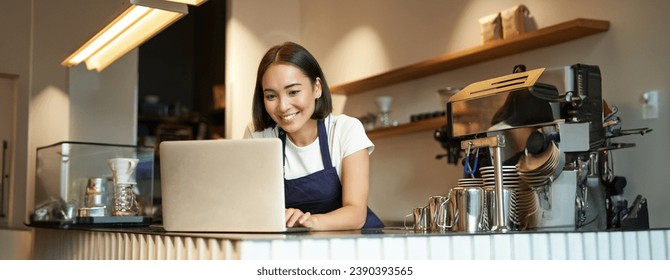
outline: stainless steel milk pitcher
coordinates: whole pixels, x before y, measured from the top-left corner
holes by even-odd
[[[453,224],[452,231],[463,232],[470,232],[468,233],[487,231],[487,230],[483,223],[484,211],[485,210],[484,203],[484,190],[479,187],[455,187],[450,191],[449,208],[453,209],[453,211],[447,211],[450,215],[449,219]]]
[[[447,225],[448,221],[448,216],[447,203],[449,200],[449,198],[444,196],[431,196],[429,199],[428,209],[429,208],[429,223],[430,230],[434,232],[444,231],[452,226]]]
[[[413,213],[406,215],[404,222],[405,229],[408,229],[407,224],[407,218],[413,215],[413,228],[415,232],[421,232],[426,231],[430,229],[428,214],[429,210],[427,205],[423,207],[417,207],[413,209]]]

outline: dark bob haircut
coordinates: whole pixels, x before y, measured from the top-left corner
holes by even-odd
[[[332,101],[331,94],[324,75],[316,59],[302,46],[292,42],[287,42],[270,48],[263,57],[258,68],[256,84],[253,97],[252,110],[253,123],[256,131],[261,131],[267,128],[276,126],[276,122],[270,117],[265,108],[264,103],[264,96],[262,84],[262,80],[263,76],[269,67],[274,64],[285,64],[292,65],[300,69],[311,81],[313,86],[317,78],[320,78],[322,89],[321,97],[315,100],[315,110],[310,119],[323,119],[332,112]]]

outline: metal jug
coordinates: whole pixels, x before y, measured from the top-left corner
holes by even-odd
[[[479,187],[455,187],[450,191],[449,208],[453,210],[446,212],[450,215],[449,220],[453,225],[452,231],[463,232],[467,232],[471,233],[478,232],[487,231],[483,223],[484,212],[485,208],[484,199],[485,194],[483,189]]]
[[[427,206],[422,207],[417,207],[413,209],[413,213],[406,215],[404,222],[405,229],[408,229],[407,224],[407,217],[413,216],[414,223],[413,224],[413,228],[415,232],[422,232],[426,231],[430,229],[428,214],[429,211]]]
[[[450,198],[443,196],[430,196],[428,206],[429,227],[431,231],[436,232],[440,231],[444,231],[452,227],[448,223],[448,214],[447,204]]]

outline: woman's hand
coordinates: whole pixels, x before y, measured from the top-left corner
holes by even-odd
[[[315,218],[308,212],[303,213],[301,210],[293,208],[285,208],[286,224],[287,227],[292,227],[301,226],[311,228],[315,225]]]

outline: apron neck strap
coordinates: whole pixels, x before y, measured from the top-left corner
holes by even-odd
[[[327,134],[324,122],[324,120],[320,119],[317,122],[317,130],[320,149],[322,161],[324,168],[332,167],[332,163],[328,146],[328,141]],[[285,131],[279,127],[278,130],[278,136],[281,140],[283,145],[283,157],[284,159],[286,154],[285,152],[287,139],[287,135]]]

